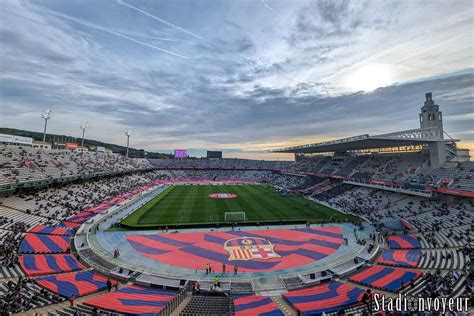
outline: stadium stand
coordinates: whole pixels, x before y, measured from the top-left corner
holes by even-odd
[[[446,273],[439,271],[432,273],[428,271],[425,275],[413,283],[413,285],[402,290],[401,293],[408,296],[419,297],[459,297],[465,293],[472,291],[472,281],[470,282],[465,274],[451,271]]]
[[[411,270],[404,270],[396,268],[391,268],[379,266],[372,266],[351,276],[349,280],[368,286],[381,289],[392,292],[397,292],[409,285],[421,276],[422,272]]]
[[[409,235],[398,235],[390,236],[387,238],[389,247],[395,249],[419,249],[421,246],[419,241],[416,236],[416,235],[411,234]]]
[[[103,316],[125,316],[125,314],[123,314],[115,312],[111,312],[99,309],[95,307],[85,306],[87,305],[81,304],[76,304],[78,305],[71,306],[58,310],[54,312],[49,312],[48,315],[51,316],[68,316],[81,315],[94,316],[98,315]]]
[[[448,270],[462,270],[466,269],[469,261],[469,250],[465,251],[464,249],[432,249],[423,251],[421,258],[419,262],[418,267],[425,269]]]
[[[245,316],[247,315],[252,316],[266,315],[264,316],[284,316],[283,312],[279,309],[275,302],[269,297],[264,297],[251,295],[249,296],[244,296],[233,299],[235,310],[235,316]]]
[[[360,244],[377,244],[382,250],[373,256],[366,253],[355,261],[344,262],[325,271],[325,279],[339,279],[313,286],[323,279],[322,273],[281,278],[280,282],[289,292],[283,298],[301,314],[334,314],[342,310],[349,314],[362,313],[361,298],[364,290],[350,283],[355,282],[372,289],[426,297],[443,295],[454,297],[473,294],[471,263],[473,235],[474,200],[456,195],[435,194],[437,189],[453,190],[458,193],[474,192],[474,162],[452,162],[436,168],[429,167],[425,154],[378,154],[330,157],[324,156],[300,157],[297,162],[277,162],[236,159],[161,159],[157,160],[129,159],[116,154],[81,153],[56,150],[47,151],[0,145],[0,188],[8,188],[0,197],[0,308],[13,312],[33,312],[36,308],[51,306],[51,315],[95,315],[100,308],[102,315],[161,312],[164,305],[167,314],[183,301],[178,291],[132,286],[91,298],[86,296],[85,302],[68,308],[54,305],[73,295],[77,297],[99,292],[107,287],[106,272],[121,270],[119,263],[109,261],[87,249],[80,253],[98,265],[92,270],[83,259],[79,261],[73,248],[69,254],[69,240],[81,224],[153,186],[188,180],[208,181],[222,179],[270,184],[280,191],[301,194],[343,211],[362,216],[378,230],[373,240],[358,240]],[[243,314],[280,313],[272,299],[254,295],[254,283],[223,283],[224,294],[215,297],[204,292],[190,297],[180,309],[180,315]],[[407,189],[408,193],[344,183],[352,178],[363,183],[380,182]],[[410,194],[410,190],[434,193],[432,198]],[[181,280],[174,280],[168,283],[179,288]],[[228,292],[248,295],[230,297]],[[22,190],[10,189],[17,184]],[[390,227],[394,223],[399,224],[397,229]],[[350,276],[355,269],[362,270]]]
[[[96,215],[92,212],[83,212],[67,218],[67,222],[79,224],[81,224],[85,222],[89,219],[95,216]]]
[[[31,277],[36,276],[69,272],[84,269],[84,267],[79,263],[75,257],[69,254],[39,254],[35,255],[21,255],[19,259],[19,263],[22,269],[26,275]]]
[[[48,219],[38,216],[18,211],[15,211],[5,207],[0,206],[0,228],[5,229],[9,229],[16,225],[20,223],[27,229],[39,223],[47,223]]]
[[[41,225],[42,224],[35,226],[31,229],[30,228],[29,233],[45,234],[54,235],[67,236],[71,236],[73,235],[73,231],[69,229],[65,228],[49,226]]]
[[[225,316],[229,316],[234,314],[234,309],[233,300],[229,297],[225,295],[217,293],[213,295],[208,295],[211,293],[201,291],[201,294],[194,294],[183,310],[180,314],[180,316],[220,315]]]
[[[329,313],[336,312],[359,305],[364,291],[361,289],[348,284],[335,281],[331,281],[331,282],[300,290],[291,291],[283,296],[301,315],[319,315],[324,313],[328,314]]]
[[[135,286],[127,286],[114,292],[110,292],[105,294],[88,299],[84,301],[84,305],[94,307],[102,310],[126,314],[134,315],[151,314],[156,315],[174,300],[178,297],[178,292],[170,290],[166,290],[154,288],[146,288]]]
[[[78,272],[74,272],[63,274],[53,275],[38,277],[34,279],[36,283],[52,292],[65,298],[78,297],[97,292],[107,288],[107,278],[104,277],[92,271],[80,271]],[[114,286],[117,282],[115,281],[111,281]]]
[[[417,267],[422,255],[420,250],[394,250],[388,249],[383,251],[382,255],[378,258],[377,263],[380,264],[397,266],[404,267]]]
[[[64,253],[68,251],[69,247],[69,237],[65,236],[48,235],[40,234],[27,233],[20,244],[19,249],[19,253],[27,254],[36,253]]]
[[[12,228],[12,230],[0,230],[0,278],[12,278],[22,276],[24,275],[18,264],[18,246],[20,242],[23,237],[24,226],[19,223]]]
[[[16,313],[25,312],[36,308],[58,303],[64,300],[64,299],[41,288],[30,279],[20,277],[17,282],[10,280],[7,282],[0,283],[0,307],[2,307],[1,311],[8,313]]]
[[[41,150],[25,146],[20,147],[9,145],[0,145],[0,163],[2,178],[7,179],[11,183],[18,184],[30,182],[40,182],[43,180],[63,178],[74,176],[88,176],[106,173],[121,173],[129,171],[142,170],[149,169],[151,166],[146,159],[129,159],[123,156],[116,154],[88,152],[76,152],[60,150]]]

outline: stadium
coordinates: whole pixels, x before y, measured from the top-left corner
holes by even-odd
[[[473,316],[474,171],[474,8],[472,0],[441,1],[381,0],[158,0],[0,0],[0,316],[282,316],[339,315],[372,316]]]
[[[388,299],[402,294],[412,298],[443,297],[462,300],[472,295],[472,255],[474,207],[474,166],[457,147],[455,138],[444,139],[442,113],[429,92],[420,111],[420,128],[374,136],[364,135],[272,151],[295,153],[295,161],[272,161],[216,158],[182,159],[131,158],[116,153],[33,147],[32,139],[3,135],[0,156],[1,310],[20,315],[307,315],[359,315],[370,312],[363,298],[368,289]]]

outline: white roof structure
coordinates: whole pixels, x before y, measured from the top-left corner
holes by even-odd
[[[371,136],[367,134],[318,143],[303,145],[272,150],[271,152],[284,153],[317,153],[338,152],[382,148],[391,148],[407,146],[424,145],[432,143],[443,142],[451,143],[460,141],[457,139],[444,139],[439,137],[440,133],[438,128],[434,127],[424,128],[414,129],[390,133]]]

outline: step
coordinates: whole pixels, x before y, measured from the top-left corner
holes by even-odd
[[[292,306],[281,296],[274,296],[270,298],[275,302],[278,307],[285,315],[292,316],[296,316],[298,315],[298,311]]]

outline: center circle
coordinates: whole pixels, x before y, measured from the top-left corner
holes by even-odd
[[[237,196],[236,194],[226,193],[213,193],[208,195],[209,198],[226,199],[236,198]]]

